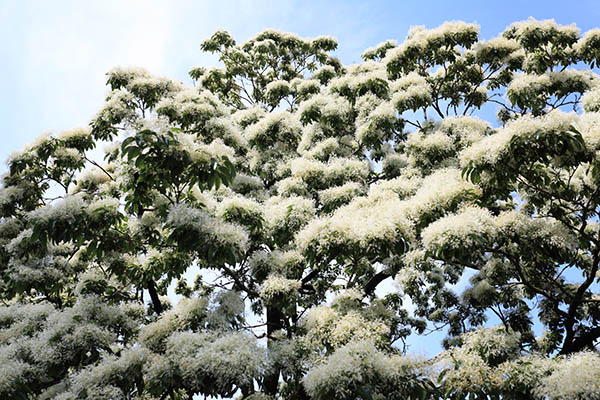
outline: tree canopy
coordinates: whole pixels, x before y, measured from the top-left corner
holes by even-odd
[[[88,127],[44,136],[10,156],[0,191],[0,395],[1,399],[191,399],[199,395],[253,400],[282,399],[600,399],[600,221],[600,77],[594,72],[600,60],[600,28],[582,34],[576,27],[531,19],[513,24],[496,38],[481,41],[477,24],[450,21],[434,29],[412,28],[404,42],[388,41],[364,52],[361,64],[344,65],[332,55],[338,43],[331,37],[304,38],[268,29],[240,45],[228,32],[220,31],[202,43],[201,50],[219,55],[221,68],[192,68],[192,86],[133,68],[116,68],[106,73],[110,93]],[[403,346],[408,335],[447,331],[443,352],[430,359],[413,354]],[[175,288],[177,300],[167,297],[168,287]]]

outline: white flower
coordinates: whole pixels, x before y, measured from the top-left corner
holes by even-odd
[[[245,252],[247,248],[249,239],[248,234],[245,230],[237,225],[221,222],[210,216],[204,211],[180,204],[171,207],[167,221],[168,225],[175,229],[189,230],[196,232],[199,241],[198,246],[218,245],[222,247],[231,249],[241,254]]]
[[[316,212],[313,200],[295,196],[286,197],[284,198],[275,196],[269,199],[265,206],[265,214],[267,226],[270,231],[274,233],[279,232],[283,232],[294,233],[306,225],[314,216]]]
[[[561,249],[565,251],[571,251],[579,247],[577,239],[568,228],[559,221],[550,217],[540,217],[532,218],[518,211],[510,211],[502,213],[494,219],[500,235],[515,236],[539,243],[544,243],[550,246]]]
[[[323,94],[317,94],[302,103],[298,109],[298,114],[305,118],[310,114],[317,112],[326,120],[338,119],[345,122],[349,122],[352,111],[351,103],[343,97],[332,94],[327,95]]]
[[[575,353],[559,361],[552,374],[542,379],[541,384],[535,391],[539,396],[554,400],[581,399],[595,399],[600,397],[600,356],[597,352],[586,351]]]
[[[439,170],[424,178],[422,184],[413,197],[407,200],[405,208],[408,215],[417,218],[428,215],[442,209],[448,211],[462,203],[470,200],[475,196],[479,196],[481,192],[480,188],[461,178],[461,171],[455,168],[447,168]]]
[[[75,129],[63,131],[57,135],[57,139],[63,140],[67,141],[73,138],[87,138],[90,136],[90,132],[88,129],[84,128],[78,128],[80,129]]]
[[[10,186],[8,187],[4,187],[0,188],[0,207],[4,207],[9,205],[23,194],[24,190],[18,186]]]
[[[585,93],[581,101],[584,109],[587,112],[596,112],[600,111],[600,87],[595,87]]]
[[[52,204],[39,208],[29,213],[28,218],[32,223],[41,225],[49,223],[54,220],[67,220],[74,221],[83,214],[85,207],[83,200],[77,194],[72,196],[68,196]]]
[[[506,31],[514,30],[516,37],[534,35],[541,35],[537,32],[545,33],[545,37],[551,37],[549,33],[561,33],[575,38],[579,37],[579,30],[575,25],[561,26],[556,23],[554,19],[541,20],[537,20],[531,17],[529,19],[513,23],[509,27]]]
[[[270,303],[280,298],[292,298],[296,297],[301,286],[301,282],[299,280],[289,279],[276,275],[270,275],[264,282],[260,291],[260,296],[266,303]]]
[[[432,88],[424,77],[415,72],[410,72],[410,73],[393,82],[391,86],[392,97],[391,101],[400,112],[410,109],[415,110],[428,104],[432,99]]]
[[[507,154],[509,142],[514,136],[533,139],[541,134],[550,135],[568,131],[576,119],[576,115],[572,113],[568,114],[559,110],[555,110],[545,115],[540,117],[528,115],[523,116],[507,123],[505,127],[500,129],[494,134],[483,138],[483,139],[462,151],[460,155],[461,166],[465,167],[471,162],[478,164],[488,163],[494,164],[503,156]]]
[[[109,78],[109,80],[113,80],[120,83],[122,85],[127,85],[129,81],[137,77],[150,77],[150,74],[146,70],[142,68],[132,67],[115,67],[108,72],[107,75]]]
[[[404,398],[409,396],[408,389],[414,384],[409,380],[423,373],[421,361],[412,358],[395,355],[388,355],[377,349],[371,341],[365,340],[356,340],[337,350],[329,357],[309,370],[303,380],[303,384],[310,396],[318,400],[355,398],[361,395],[361,390],[369,390],[374,398],[385,398],[391,394],[395,398]],[[390,393],[386,390],[391,390],[395,393]]]
[[[319,192],[319,199],[324,206],[329,207],[333,205],[347,203],[351,201],[355,197],[359,195],[364,191],[363,186],[356,182],[349,182],[343,185],[323,190]]]
[[[397,196],[389,196],[385,198],[357,198],[349,204],[338,209],[330,216],[312,220],[296,237],[296,242],[301,250],[306,251],[310,249],[321,255],[328,254],[332,251],[341,251],[347,254],[353,254],[373,250],[382,246],[386,248],[409,242],[413,239],[413,227],[405,212],[405,208]]]
[[[295,148],[300,138],[302,126],[296,116],[286,111],[281,112],[273,112],[269,114],[256,123],[252,125],[245,130],[245,137],[249,143],[261,147],[267,147],[274,146],[276,142],[292,145]]]
[[[432,223],[422,233],[422,237],[423,243],[427,249],[432,250],[450,247],[448,248],[470,249],[480,244],[487,243],[494,237],[495,231],[494,222],[491,215],[487,210],[480,208],[471,206],[467,207],[456,214],[447,216]]]

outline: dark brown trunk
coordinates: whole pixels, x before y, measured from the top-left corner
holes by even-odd
[[[272,334],[283,327],[282,323],[283,315],[279,309],[272,306],[267,306],[267,345],[269,349],[272,345],[273,341]],[[266,374],[264,381],[264,392],[270,395],[275,396],[278,390],[279,377],[280,373],[279,368],[273,368],[270,372]]]
[[[159,315],[164,311],[163,307],[160,301],[154,282],[150,280],[149,282],[148,280],[148,290],[155,312]]]

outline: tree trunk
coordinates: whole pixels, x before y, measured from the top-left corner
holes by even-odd
[[[272,306],[267,306],[267,347],[271,349],[273,341],[272,334],[283,327],[282,323],[283,315],[280,310]],[[264,392],[270,395],[275,396],[278,390],[279,377],[280,373],[279,367],[274,369],[267,373],[264,380]]]
[[[148,289],[155,312],[159,315],[164,311],[163,307],[160,301],[154,282],[151,280],[149,281],[148,282]]]

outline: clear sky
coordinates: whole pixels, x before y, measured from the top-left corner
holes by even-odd
[[[201,53],[198,45],[218,29],[227,29],[240,43],[265,28],[274,28],[307,37],[334,35],[339,41],[338,55],[344,64],[359,62],[362,51],[387,39],[403,41],[411,25],[423,25],[431,29],[448,20],[461,20],[480,23],[482,39],[494,38],[511,23],[533,17],[537,19],[554,19],[561,24],[575,24],[584,32],[600,25],[600,0],[558,1],[501,0],[407,1],[290,1],[286,0],[218,1],[193,0],[185,1],[124,0],[86,1],[0,0],[0,35],[2,42],[0,61],[0,159],[4,161],[13,150],[18,150],[41,133],[85,126],[99,108],[106,93],[105,73],[114,66],[141,66],[155,74],[167,76],[190,84],[187,73],[192,66],[212,66],[218,63],[214,56]],[[439,349],[437,335],[429,342],[413,342],[414,347],[432,355]],[[0,163],[0,174],[7,170],[5,165]]]

